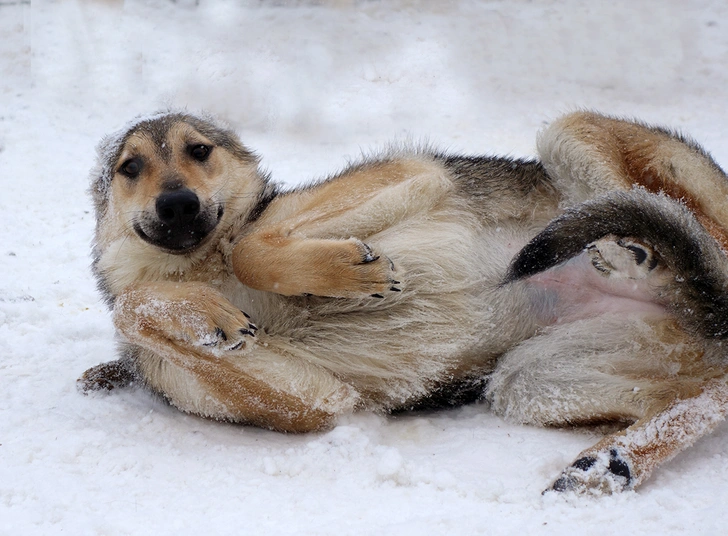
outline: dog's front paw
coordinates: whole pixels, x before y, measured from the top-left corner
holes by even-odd
[[[186,304],[182,302],[182,309],[188,308],[187,313],[179,316],[176,323],[170,324],[170,330],[174,335],[174,339],[190,346],[207,349],[215,353],[240,350],[245,348],[255,337],[258,327],[251,322],[247,314],[237,309],[226,300],[212,300],[201,302],[187,300]]]
[[[177,284],[163,283],[151,284],[128,290],[118,297],[114,309],[114,324],[130,341],[148,345],[157,341],[165,344],[171,342],[179,346],[197,349],[207,349],[213,352],[241,350],[254,339],[257,328],[250,320],[248,315],[238,309],[218,291],[204,284],[191,282]]]
[[[390,258],[384,255],[376,254],[368,244],[357,240],[357,244],[362,254],[362,260],[357,265],[360,271],[366,274],[363,278],[363,286],[372,285],[368,290],[373,290],[378,291],[371,294],[374,297],[383,297],[383,294],[389,292],[401,292],[401,282],[396,279],[396,267]]]
[[[196,343],[207,348],[225,351],[233,351],[243,349],[255,336],[258,327],[250,321],[250,317],[242,311],[232,310],[234,311],[224,310],[212,314],[206,323],[195,332],[195,339]]]
[[[628,463],[619,453],[617,449],[611,449],[610,451],[581,457],[563,471],[562,475],[544,493],[552,491],[559,492],[571,492],[579,494],[604,495],[631,489],[633,484],[632,472]]]
[[[331,296],[352,297],[371,296],[377,298],[384,298],[385,294],[402,291],[401,285],[395,265],[390,258],[376,251],[369,245],[356,238],[341,242],[342,250],[331,267]]]

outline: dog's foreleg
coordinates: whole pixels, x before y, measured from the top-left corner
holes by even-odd
[[[308,294],[320,296],[355,298],[370,295],[382,295],[387,292],[400,290],[394,264],[388,257],[374,252],[372,248],[355,237],[345,240],[323,239],[312,239],[264,234],[249,235],[236,248],[233,269],[239,280],[249,287],[288,296]]]
[[[634,488],[643,482],[657,466],[667,461],[691,445],[701,437],[713,431],[728,415],[728,375],[705,382],[694,396],[675,399],[669,402],[656,402],[658,409],[653,409],[649,414],[621,432],[607,437],[592,447],[582,452],[574,463],[568,467],[547,491],[571,491],[579,493],[610,493]]]
[[[356,391],[326,371],[307,362],[300,350],[263,333],[254,336],[255,327],[246,316],[215,290],[200,283],[150,283],[136,285],[117,297],[114,309],[114,323],[127,342],[140,348],[135,355],[137,369],[147,385],[161,393],[174,405],[184,411],[215,419],[246,423],[286,432],[300,432],[323,429],[332,426],[340,414],[353,410],[358,400]]]
[[[131,285],[116,297],[113,317],[116,327],[123,333],[137,333],[144,337],[162,337],[180,346],[192,348],[204,348],[212,352],[218,352],[243,349],[254,338],[257,327],[250,320],[247,314],[237,308],[218,291],[205,283],[195,282],[153,282]]]
[[[450,179],[444,176],[441,169],[437,168],[430,173],[426,173],[384,186],[375,192],[363,191],[360,200],[349,190],[357,185],[346,186],[350,179],[343,178],[333,182],[337,192],[328,191],[334,186],[328,185],[309,193],[308,202],[294,211],[282,221],[265,225],[246,235],[235,246],[232,257],[233,270],[240,281],[253,288],[285,295],[309,294],[322,296],[355,298],[400,291],[404,274],[396,266],[396,259],[391,259],[364,241],[376,241],[376,234],[404,220],[424,216],[441,202],[452,185]]]

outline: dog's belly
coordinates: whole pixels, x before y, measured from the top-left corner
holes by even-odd
[[[666,316],[667,312],[664,306],[656,302],[653,289],[655,284],[654,279],[646,279],[626,277],[609,277],[595,269],[585,252],[564,264],[541,273],[528,279],[534,307],[538,314],[539,321],[543,326],[565,323],[606,314],[632,314],[652,316]]]

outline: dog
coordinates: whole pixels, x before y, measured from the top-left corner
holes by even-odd
[[[286,432],[310,432],[331,428],[340,415],[359,410],[389,412],[458,405],[479,400],[509,421],[544,426],[568,426],[616,423],[622,428],[577,456],[548,490],[600,494],[636,488],[658,466],[719,425],[728,410],[728,362],[723,344],[728,337],[728,177],[699,145],[671,130],[582,110],[556,120],[538,137],[539,160],[446,154],[427,148],[400,148],[363,160],[318,183],[285,191],[260,169],[258,158],[218,119],[167,110],[135,121],[101,142],[91,188],[97,221],[93,250],[93,270],[120,337],[119,359],[88,369],[78,381],[83,393],[140,382],[186,413]]]

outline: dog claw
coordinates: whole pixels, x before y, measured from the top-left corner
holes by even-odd
[[[379,294],[373,294],[370,296],[375,298],[382,299],[385,297],[383,295]]]
[[[365,249],[362,259],[361,263],[366,264],[374,262],[380,258],[379,256],[374,254],[370,246],[366,244],[362,243],[362,245]]]
[[[255,336],[255,333],[252,331],[245,329],[240,329],[239,331],[242,335]]]
[[[223,329],[216,327],[214,332],[215,340],[203,343],[203,346],[208,347],[212,347],[218,345],[220,341],[227,341],[227,336]]]
[[[390,287],[390,290],[393,291],[397,292],[401,292],[401,289],[400,289],[396,287]]]

